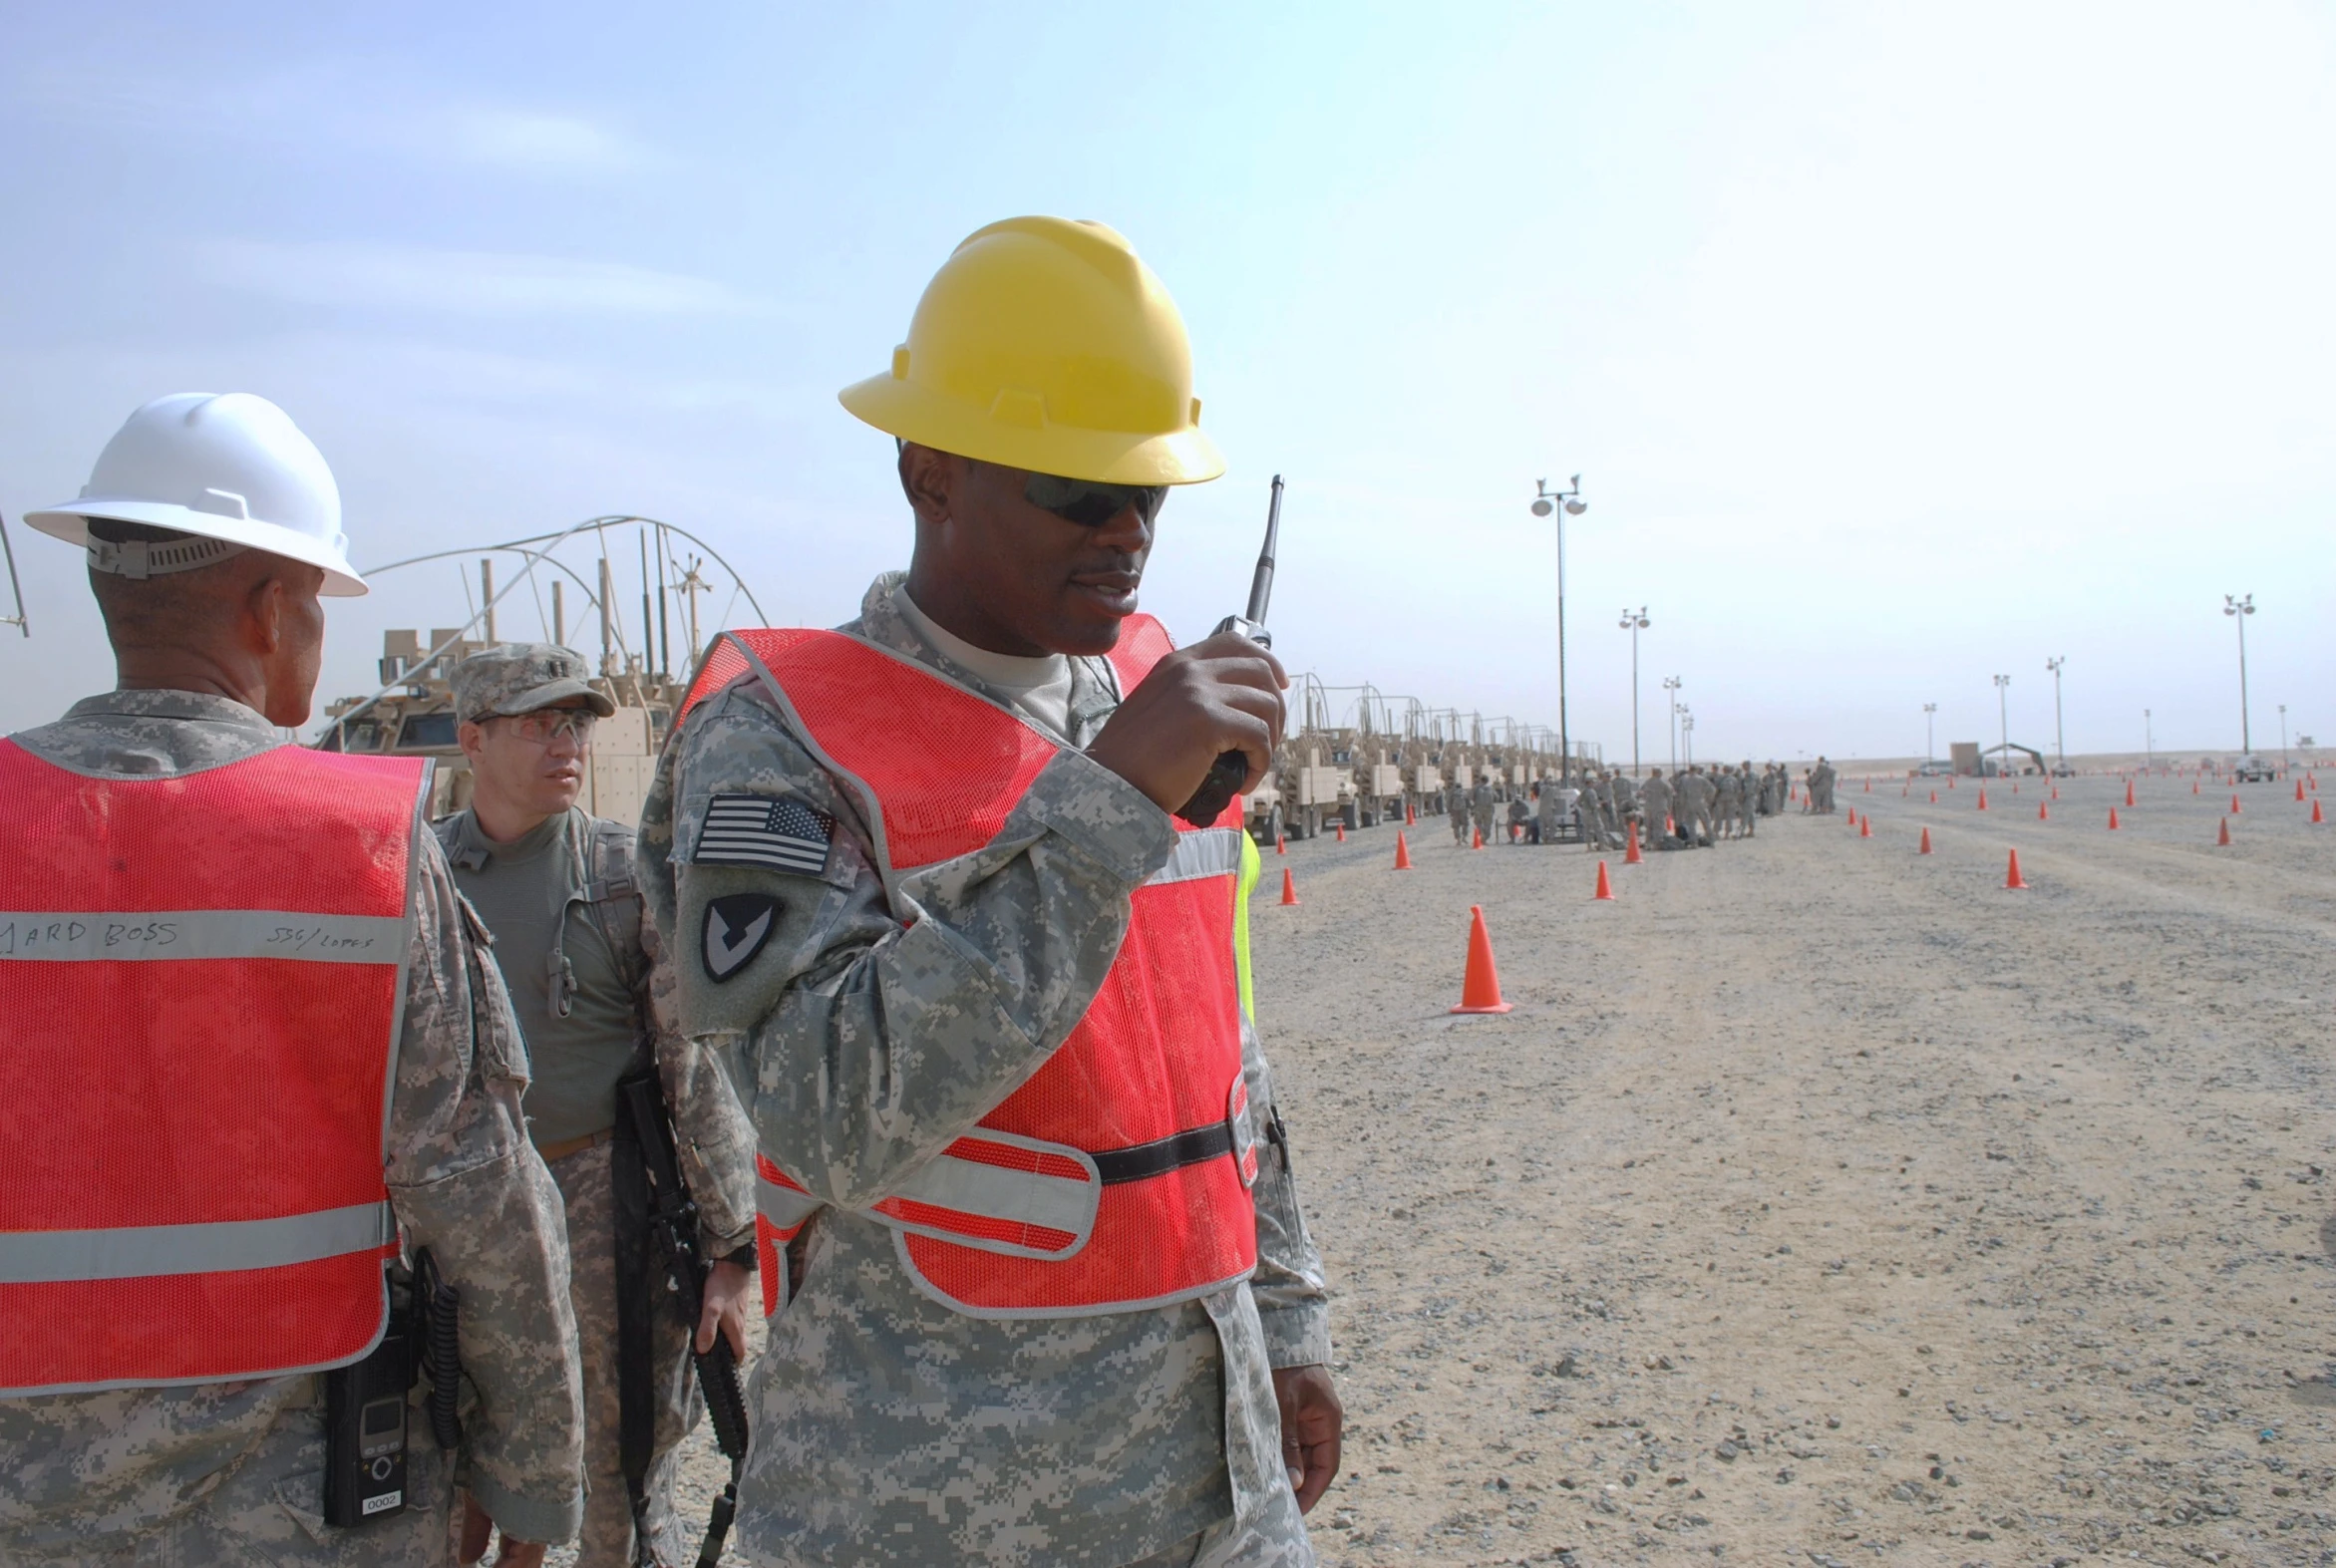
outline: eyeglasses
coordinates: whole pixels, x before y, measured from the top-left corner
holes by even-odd
[[[571,738],[579,745],[589,744],[597,716],[589,710],[571,709],[547,709],[507,718],[512,731],[525,741],[536,746],[549,746],[560,740]]]
[[[1077,525],[1098,528],[1132,506],[1149,527],[1165,502],[1168,486],[1114,484],[1031,472],[1026,480],[1025,499],[1038,506]]]

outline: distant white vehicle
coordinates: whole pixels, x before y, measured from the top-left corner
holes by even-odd
[[[2237,782],[2244,783],[2269,782],[2274,776],[2274,769],[2265,760],[2257,756],[2249,756],[2236,764],[2234,771]]]

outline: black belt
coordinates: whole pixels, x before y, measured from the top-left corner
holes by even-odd
[[[1218,1122],[1182,1131],[1152,1142],[1091,1154],[1104,1184],[1109,1185],[1144,1179],[1234,1153],[1234,1138],[1228,1122]]]

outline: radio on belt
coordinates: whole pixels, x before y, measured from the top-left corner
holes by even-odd
[[[388,1330],[378,1347],[365,1360],[325,1374],[327,1458],[325,1471],[324,1518],[333,1527],[352,1527],[402,1510],[406,1500],[409,1391],[415,1384],[416,1365],[409,1310],[393,1310]],[[407,1294],[401,1286],[392,1295]]]

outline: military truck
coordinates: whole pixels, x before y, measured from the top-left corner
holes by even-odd
[[[434,629],[427,644],[415,629],[386,631],[380,676],[396,689],[374,700],[342,699],[327,705],[328,726],[316,745],[323,751],[429,757],[436,761],[430,813],[434,819],[461,811],[470,801],[473,777],[457,740],[457,717],[448,675],[455,663],[490,644],[461,637],[455,629]],[[615,715],[596,723],[579,805],[593,815],[636,822],[653,777],[658,753],[687,688],[681,682],[639,672],[637,659],[630,659],[619,674],[595,678],[591,684],[618,705]]]

